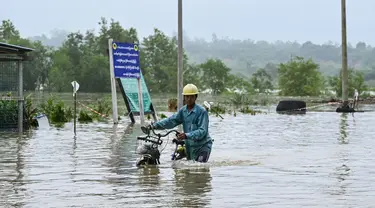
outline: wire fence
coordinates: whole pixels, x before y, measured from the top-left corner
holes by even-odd
[[[23,99],[19,95],[19,68],[18,61],[12,61],[1,61],[0,64],[0,130],[10,130],[16,131],[18,128],[18,121],[19,101]]]

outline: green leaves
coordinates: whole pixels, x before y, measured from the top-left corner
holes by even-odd
[[[324,87],[324,80],[321,74],[318,69],[319,65],[313,62],[312,59],[304,60],[304,58],[296,56],[292,58],[289,62],[285,63],[281,63],[279,66],[279,82],[280,94],[286,96],[319,96]]]
[[[76,79],[81,85],[81,92],[110,92],[108,45],[108,38],[123,42],[140,42],[140,65],[149,89],[151,93],[177,93],[178,49],[176,37],[170,37],[155,27],[153,34],[140,40],[136,28],[123,28],[119,22],[112,19],[108,21],[102,17],[99,22],[99,31],[89,30],[82,32],[74,32],[67,35],[62,45],[58,49],[45,46],[40,42],[22,38],[12,22],[8,20],[3,21],[0,27],[0,40],[36,49],[30,55],[34,60],[25,64],[24,77],[24,90],[33,90],[43,84],[44,89],[61,92],[68,92],[72,90],[70,82]],[[321,46],[308,42],[302,45],[295,43],[285,43],[279,42],[272,44],[263,41],[257,42],[219,39],[215,35],[210,43],[203,40],[194,40],[184,39],[184,48],[190,52],[189,57],[199,61],[194,63],[190,61],[184,51],[183,78],[183,84],[193,83],[198,86],[200,91],[210,90],[215,95],[228,91],[232,92],[237,90],[251,94],[256,90],[261,93],[277,88],[281,90],[280,95],[297,96],[319,96],[324,89],[326,82],[319,69],[321,67],[310,58],[306,60],[302,57],[296,56],[286,62],[277,65],[276,62],[288,60],[290,54],[299,54],[310,57],[311,52],[317,53],[314,60],[320,61],[329,56],[335,60],[339,57],[336,52],[337,48],[328,44]],[[368,69],[366,76],[356,71],[349,75],[350,83],[349,92],[350,96],[356,88],[361,92],[366,89],[364,79],[374,79],[374,69]],[[337,77],[328,79],[329,84],[341,96],[341,78]],[[325,73],[335,67],[335,62],[326,60],[321,71]],[[355,50],[370,53],[365,43],[359,43]],[[264,66],[264,68],[259,68],[259,63]],[[356,56],[358,60],[362,56]]]
[[[171,38],[167,37],[164,33],[159,30],[155,28],[154,30],[154,34],[144,38],[141,50],[143,53],[141,57],[145,64],[142,71],[145,75],[146,80],[151,92],[155,92],[171,93],[177,92],[177,67],[178,69],[177,60],[177,41],[175,38]],[[186,57],[184,64],[186,69]]]
[[[202,79],[204,83],[204,87],[207,88],[211,88],[214,95],[224,92],[224,91],[229,80],[229,74],[231,70],[231,69],[226,66],[221,60],[217,59],[208,59],[205,63],[201,64],[200,67],[202,69],[203,73]]]
[[[354,90],[356,89],[358,90],[358,94],[360,95],[365,91],[369,88],[368,87],[365,83],[364,78],[364,74],[363,72],[352,69],[348,69],[348,93],[349,97],[355,96],[354,95]],[[340,72],[339,75],[329,77],[328,82],[329,86],[335,91],[337,96],[341,97],[342,95],[342,76]]]
[[[271,75],[267,73],[265,69],[264,68],[260,68],[253,74],[251,78],[251,82],[253,86],[254,89],[258,89],[259,93],[263,93],[267,90],[272,90],[273,88]]]

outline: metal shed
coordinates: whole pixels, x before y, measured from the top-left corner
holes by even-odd
[[[22,133],[24,129],[24,106],[23,83],[23,62],[30,60],[28,53],[34,50],[34,49],[24,47],[16,45],[0,42],[0,97],[0,130],[17,130]]]

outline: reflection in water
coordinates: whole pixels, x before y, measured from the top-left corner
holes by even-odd
[[[25,157],[23,153],[25,145],[30,137],[32,136],[32,132],[28,132],[22,133],[14,133],[2,135],[0,138],[0,147],[5,147],[0,153],[1,162],[0,160],[0,193],[2,197],[0,197],[0,205],[5,202],[6,205],[11,205],[14,207],[20,207],[24,206],[24,202],[23,202],[25,194],[24,195],[25,190],[24,186],[26,185],[25,178],[24,180]]]
[[[178,199],[172,207],[203,207],[209,205],[211,198],[207,193],[211,192],[212,187],[211,186],[211,182],[212,178],[210,173],[210,169],[203,168],[199,169],[195,169],[175,169],[175,184],[176,188],[174,196]]]
[[[149,194],[154,195],[155,195],[160,187],[160,180],[161,180],[159,175],[160,173],[160,169],[156,166],[154,167],[144,168],[140,168],[138,169],[139,173],[138,184],[141,188],[141,192],[151,193]]]
[[[350,174],[350,169],[347,165],[349,153],[348,154],[349,149],[344,148],[348,146],[342,146],[342,144],[349,144],[348,133],[348,115],[347,113],[343,113],[341,114],[340,127],[340,131],[339,146],[337,147],[338,151],[338,160],[339,166],[335,168],[335,170],[333,174],[336,179],[337,177],[337,182],[336,187],[338,187],[338,190],[336,190],[331,194],[336,195],[344,195],[346,194],[347,184],[345,180],[347,179]]]
[[[340,134],[339,143],[342,144],[347,144],[349,143],[348,138],[347,140],[348,134],[347,129],[348,125],[347,121],[348,115],[347,113],[343,113],[341,114],[340,127]]]
[[[139,132],[134,130],[134,124],[130,123],[124,130],[119,129],[116,125],[112,128],[113,131],[110,136],[109,142],[106,147],[110,150],[109,158],[106,164],[110,167],[110,171],[115,174],[122,175],[126,175],[128,172],[128,170],[122,167],[130,167],[134,164],[132,156],[134,147],[134,142],[135,134]],[[123,131],[119,133],[118,130]]]
[[[77,144],[77,136],[73,136],[73,140],[72,151],[70,155],[72,159],[72,171],[70,175],[70,177],[73,181],[75,179],[75,175],[77,171],[77,158],[76,154]]]
[[[355,127],[351,115],[345,114],[315,113],[311,112],[303,116],[294,117],[271,114],[252,116],[238,115],[234,117],[227,116],[224,120],[212,118],[212,135],[215,139],[215,149],[210,160],[209,168],[186,167],[173,169],[170,154],[174,146],[169,143],[162,155],[162,164],[157,168],[139,169],[134,166],[138,156],[134,151],[137,145],[136,136],[142,134],[138,124],[128,128],[123,124],[113,127],[113,124],[98,123],[78,125],[76,140],[72,138],[71,123],[58,130],[54,127],[33,131],[35,135],[17,139],[17,135],[8,136],[0,135],[0,207],[167,207],[262,207],[265,203],[274,207],[367,207],[374,203],[374,185],[375,143],[373,139],[375,128],[369,128],[375,124],[375,113],[356,114]],[[254,166],[254,161],[261,161],[260,165]],[[294,171],[280,171],[288,168]]]

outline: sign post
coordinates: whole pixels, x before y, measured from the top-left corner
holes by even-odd
[[[138,95],[139,105],[140,115],[140,119],[141,125],[144,125],[145,120],[144,117],[144,113],[143,98],[142,87],[140,78],[137,79],[138,89]]]
[[[136,78],[138,82],[138,97],[140,109],[141,122],[143,126],[144,120],[143,101],[142,90],[141,92],[140,69],[139,48],[138,44],[125,43],[119,42],[114,42],[113,39],[109,39],[109,50],[110,66],[111,84],[112,98],[113,120],[116,125],[118,121],[117,100],[115,80],[117,78]]]

